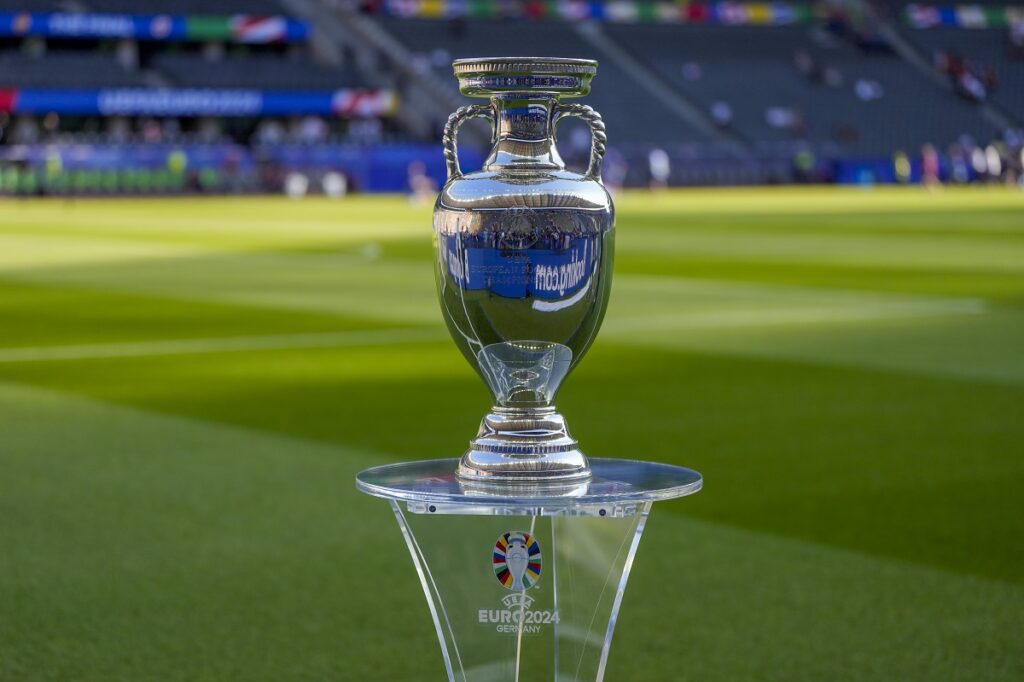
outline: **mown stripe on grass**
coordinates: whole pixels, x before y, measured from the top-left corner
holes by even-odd
[[[929,269],[940,268],[951,271],[995,270],[1001,272],[1024,272],[1024,246],[1020,238],[988,238],[978,235],[966,236],[962,235],[946,236],[857,235],[846,233],[830,233],[826,231],[796,233],[780,228],[774,230],[726,231],[691,226],[678,232],[639,229],[617,241],[617,250],[626,255],[667,254],[691,257],[697,255],[706,258],[756,259],[760,262],[846,266],[899,267],[905,269]]]
[[[431,342],[446,339],[448,335],[440,328],[408,328],[298,334],[267,335],[215,338],[178,339],[121,343],[88,344],[65,346],[44,346],[0,349],[0,363],[11,363],[136,357],[312,348],[338,348],[352,346],[372,346]]]

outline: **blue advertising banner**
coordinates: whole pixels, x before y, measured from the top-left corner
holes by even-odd
[[[135,38],[155,40],[180,40],[185,38],[186,25],[184,17],[158,16],[139,16],[115,14],[27,13],[0,13],[0,36],[21,36],[32,35],[48,37],[77,38]]]
[[[127,88],[102,90],[64,90],[30,89],[0,91],[0,111],[19,113],[50,113],[86,115],[212,116],[238,117],[304,114],[332,116],[383,116],[394,112],[397,100],[394,92],[382,90],[286,91]]]
[[[143,41],[223,40],[247,43],[300,42],[308,39],[311,30],[306,22],[282,16],[263,17],[250,15],[210,16],[107,14],[101,13],[60,13],[0,12],[0,37],[34,36],[91,39],[107,39],[130,38]]]

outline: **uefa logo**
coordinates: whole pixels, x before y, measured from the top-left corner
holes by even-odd
[[[541,549],[537,541],[528,533],[516,531],[509,531],[500,536],[494,546],[492,564],[496,578],[503,587],[510,590],[525,590],[535,586],[540,577],[542,569]]]

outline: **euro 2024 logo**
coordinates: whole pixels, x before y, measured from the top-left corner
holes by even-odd
[[[494,573],[501,585],[510,590],[525,590],[534,586],[540,578],[542,567],[541,551],[538,542],[529,534],[524,532],[510,531],[500,536],[495,544],[492,560]]]
[[[479,614],[479,623],[494,625],[499,632],[514,633],[524,632],[530,634],[540,632],[541,625],[558,623],[558,611],[529,609],[535,600],[526,594],[527,590],[535,586],[540,578],[543,565],[540,544],[529,533],[518,531],[509,531],[499,537],[492,551],[492,567],[496,578],[501,585],[512,592],[501,599],[504,609],[480,609]]]

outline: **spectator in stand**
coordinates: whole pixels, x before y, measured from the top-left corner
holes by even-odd
[[[128,142],[131,136],[131,124],[128,118],[121,116],[116,116],[108,119],[106,123],[107,131],[107,139],[114,144],[123,144]]]
[[[169,117],[162,120],[162,136],[165,141],[175,141],[180,139],[181,131],[180,119],[173,117]]]
[[[163,129],[159,121],[155,119],[147,119],[142,122],[142,136],[145,143],[150,144],[157,144],[162,141]]]
[[[860,141],[861,137],[860,132],[857,127],[849,123],[841,123],[833,129],[832,138],[837,142],[844,145],[853,145]]]
[[[681,72],[685,80],[690,81],[699,81],[702,77],[702,69],[698,62],[689,61],[682,65]]]
[[[771,107],[765,110],[765,121],[769,126],[774,128],[789,131],[795,138],[803,138],[807,131],[807,124],[802,114],[798,111],[794,109],[786,107]]]
[[[965,69],[956,80],[956,85],[958,93],[967,99],[975,101],[984,101],[987,97],[987,91],[983,83],[973,72]]]
[[[1024,189],[1024,145],[1018,149],[1017,156],[1017,164],[1016,168],[1018,185]]]
[[[935,188],[941,186],[940,175],[940,161],[938,153],[935,147],[931,143],[927,143],[922,147],[921,158],[921,184],[926,187],[931,188]]]
[[[324,141],[327,137],[328,129],[326,122],[320,117],[311,115],[303,118],[299,126],[298,135],[300,141],[305,144],[316,144]]]
[[[39,141],[40,136],[38,123],[35,117],[29,116],[19,116],[16,120],[13,127],[11,135],[11,141],[17,144],[31,144]]]
[[[813,151],[808,147],[801,147],[795,154],[793,158],[793,174],[794,180],[798,183],[810,183],[815,181],[816,175],[817,160]]]
[[[949,77],[957,93],[967,99],[974,101],[983,101],[987,99],[989,94],[998,86],[998,77],[996,71],[989,65],[979,69],[971,64],[961,55],[951,50],[937,50],[932,57],[935,68]]]
[[[218,142],[222,140],[222,121],[215,117],[207,116],[199,118],[197,133],[198,139],[204,143],[210,144]]]
[[[256,133],[256,142],[261,145],[274,145],[283,142],[285,137],[285,131],[280,122],[274,119],[267,119],[258,125]]]
[[[55,141],[60,131],[60,116],[55,112],[50,112],[44,117],[42,126],[47,140],[52,142]]]
[[[724,130],[730,128],[733,118],[733,112],[731,107],[728,102],[722,101],[717,101],[712,104],[710,112],[712,120],[718,128]]]
[[[970,152],[971,166],[974,172],[975,178],[980,181],[986,179],[988,170],[987,159],[985,152],[980,146],[973,146]]]
[[[881,84],[877,80],[861,78],[857,80],[854,86],[854,91],[858,99],[867,102],[881,99],[884,95],[884,90]]]
[[[904,185],[908,183],[911,179],[912,171],[912,166],[908,155],[902,150],[897,150],[893,156],[893,170],[894,176],[897,182]]]
[[[988,65],[983,68],[981,75],[981,80],[986,89],[989,93],[994,92],[998,87],[998,75],[995,70],[991,65]]]
[[[428,74],[431,69],[431,61],[429,55],[422,53],[415,53],[412,57],[411,66],[416,73],[423,74]]]
[[[1004,132],[1003,138],[1006,145],[1005,154],[1005,176],[1007,184],[1024,187],[1024,131],[1011,128]]]
[[[813,82],[821,81],[822,73],[821,68],[809,53],[805,50],[799,49],[794,52],[793,57],[794,65],[800,75]]]
[[[372,145],[380,142],[383,130],[383,126],[380,120],[376,118],[354,119],[349,125],[348,130],[348,139],[359,144]]]
[[[986,165],[988,176],[991,182],[998,182],[1002,177],[1003,166],[1002,157],[998,145],[994,143],[987,146],[985,152]]]
[[[441,48],[436,48],[430,54],[430,60],[433,67],[437,69],[445,69],[450,67],[452,60],[451,54],[445,49]]]
[[[1018,20],[1011,23],[1010,30],[1010,48],[1009,53],[1010,57],[1020,59],[1024,58],[1024,20]]]
[[[666,151],[660,148],[654,148],[649,151],[648,158],[650,177],[650,188],[656,190],[661,190],[667,187],[671,172],[671,165],[669,156]]]
[[[628,165],[624,156],[614,148],[612,147],[607,149],[603,166],[603,174],[604,184],[613,195],[618,194],[621,190],[625,181],[628,170]]]
[[[407,170],[407,174],[410,191],[410,202],[417,204],[432,202],[437,192],[437,186],[433,179],[428,176],[426,172],[426,165],[421,161],[414,161],[409,163]]]
[[[968,184],[970,181],[970,168],[962,146],[958,144],[952,144],[949,149],[950,165],[950,176],[953,182],[960,184]]]

